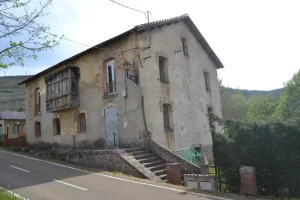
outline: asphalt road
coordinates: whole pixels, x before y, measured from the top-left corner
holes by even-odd
[[[107,176],[95,173],[91,173],[70,167],[36,159],[0,150],[0,186],[31,200],[120,200],[193,200],[204,200],[209,199],[226,200],[221,198],[217,198],[186,193],[182,191],[163,188],[112,177]]]

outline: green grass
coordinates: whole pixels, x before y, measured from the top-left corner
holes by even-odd
[[[11,195],[11,194],[8,193],[3,190],[0,190],[0,200],[21,200],[21,199]]]

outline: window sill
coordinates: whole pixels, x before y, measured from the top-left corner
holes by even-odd
[[[103,97],[103,99],[107,99],[117,97],[117,92],[113,92],[115,93],[108,93],[110,94],[106,93]]]
[[[39,113],[35,113],[34,116],[40,116],[41,115],[40,111]]]
[[[165,128],[165,133],[173,133],[175,131],[173,129],[169,128]]]
[[[77,132],[77,134],[87,134],[87,132]]]

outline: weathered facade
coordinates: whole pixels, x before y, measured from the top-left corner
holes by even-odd
[[[169,149],[174,150],[200,146],[212,161],[212,139],[206,114],[210,111],[222,118],[219,88],[217,77],[217,69],[224,67],[188,16],[184,16],[137,26],[130,30],[120,35],[72,57],[22,82],[26,84],[27,140],[30,144],[39,142],[56,143],[63,146],[119,148],[143,145],[144,133],[148,131],[152,133],[152,139]]]

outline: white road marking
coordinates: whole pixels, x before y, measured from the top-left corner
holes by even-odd
[[[11,195],[18,198],[18,199],[23,200],[30,200],[28,199],[27,199],[15,193],[0,186],[0,190],[1,189],[5,191]]]
[[[16,169],[17,169],[21,171],[23,171],[27,173],[30,173],[30,171],[24,169],[11,165],[9,166]]]
[[[163,186],[139,182],[112,176],[101,174],[79,169],[65,165],[60,164],[44,160],[39,159],[10,152],[2,150],[0,150],[0,152],[1,152],[17,156],[33,160],[50,164],[66,168],[82,172],[89,174],[92,174],[119,180],[127,182],[129,182],[137,184],[144,185],[152,187],[159,188],[163,189],[170,190],[183,193],[195,195],[199,196],[212,198],[222,200],[231,200],[233,199],[226,198],[210,195],[203,194],[192,192],[176,189]]]
[[[85,191],[88,190],[88,189],[77,186],[72,184],[57,180],[53,179],[55,181],[59,183],[60,183],[73,187],[78,189],[85,190]]]

